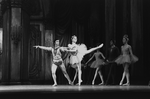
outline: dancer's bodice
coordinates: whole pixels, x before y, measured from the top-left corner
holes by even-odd
[[[78,45],[76,44],[72,45],[74,44],[70,44],[67,46],[71,49],[69,50],[77,50],[75,52],[71,52],[71,55],[75,55],[73,56],[77,55],[78,50],[77,49]]]
[[[96,60],[103,59],[100,52],[96,52],[95,54],[94,52],[95,58]]]
[[[54,48],[52,53],[53,55],[53,60],[62,60],[61,56],[60,47],[56,47],[58,48]]]
[[[124,55],[129,55],[130,54],[129,47],[130,49],[130,45],[126,45],[121,47],[122,53]]]

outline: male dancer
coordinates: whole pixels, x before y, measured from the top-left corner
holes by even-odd
[[[66,73],[66,69],[61,56],[61,52],[59,51],[67,51],[67,48],[63,47],[60,47],[59,44],[59,40],[55,40],[55,44],[54,48],[50,47],[40,46],[35,46],[33,47],[39,48],[45,50],[51,51],[53,56],[53,61],[51,69],[52,71],[52,75],[54,82],[53,86],[56,86],[57,84],[56,77],[56,73],[57,67],[60,67],[64,75],[67,79],[70,85],[71,83],[71,81],[69,76],[67,72]]]
[[[117,46],[114,44],[116,43],[115,40],[111,40],[110,43],[110,49],[108,50],[107,57],[106,56],[107,61],[109,64],[108,63],[109,68],[109,72],[106,80],[106,85],[109,84],[110,84],[110,80],[112,79],[112,84],[115,84],[115,79],[116,65],[118,65],[114,62],[112,61],[116,61],[115,60],[119,55],[119,50]]]

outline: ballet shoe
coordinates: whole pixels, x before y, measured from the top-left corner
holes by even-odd
[[[100,83],[99,85],[104,85],[104,83]]]
[[[127,83],[123,84],[123,86],[129,86],[130,84],[131,83]]]
[[[73,83],[70,81],[68,81],[69,85],[71,85]]]
[[[80,86],[82,82],[83,81],[81,81],[76,84],[76,85]]]
[[[74,85],[74,83],[72,82],[70,82],[69,85]]]
[[[55,84],[51,85],[53,86],[57,86],[56,82]]]
[[[121,81],[119,85],[122,86],[123,85]]]
[[[92,82],[92,85],[94,85],[94,82]]]
[[[82,84],[80,83],[75,84],[79,86]]]

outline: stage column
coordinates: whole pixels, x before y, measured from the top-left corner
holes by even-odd
[[[7,84],[20,84],[26,82],[28,82],[28,51],[27,53],[28,45],[28,39],[29,27],[30,23],[29,18],[30,18],[28,13],[26,12],[28,11],[25,6],[25,5],[22,0],[3,0],[2,2],[2,6],[3,24],[3,45],[2,62],[3,60],[2,67],[2,83]]]

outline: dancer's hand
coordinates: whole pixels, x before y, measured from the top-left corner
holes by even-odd
[[[35,47],[36,49],[39,48],[39,45],[35,46],[32,47]]]

